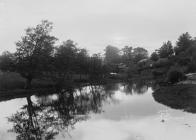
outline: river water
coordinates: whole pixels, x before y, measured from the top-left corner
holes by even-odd
[[[50,95],[40,96],[33,95],[28,97],[18,98],[0,102],[0,140],[15,140],[16,138],[24,140],[28,139],[37,140],[41,139],[70,140],[186,140],[195,140],[196,136],[196,115],[192,112],[187,112],[183,109],[165,105],[157,102],[153,94],[153,88],[144,84],[143,85],[119,83],[110,83],[112,84],[97,86],[99,85],[93,85],[67,90],[63,90],[59,93],[55,93]]]

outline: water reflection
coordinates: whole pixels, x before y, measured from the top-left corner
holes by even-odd
[[[133,89],[135,93],[142,94],[146,93],[148,89],[148,86],[146,82],[142,80],[139,80],[139,82],[138,80],[136,84],[134,84]]]
[[[17,133],[17,140],[39,140],[43,139],[50,140],[55,139],[55,136],[61,131],[67,131],[67,133],[72,129],[77,122],[83,121],[88,119],[90,113],[101,113],[103,104],[106,100],[110,99],[110,101],[114,101],[113,95],[114,95],[116,91],[121,90],[127,94],[133,94],[133,92],[140,94],[140,93],[144,93],[147,87],[141,84],[138,85],[134,83],[124,84],[122,87],[120,83],[113,84],[99,85],[91,85],[83,87],[67,89],[63,89],[57,94],[45,96],[36,96],[34,100],[33,96],[27,96],[26,99],[27,104],[23,105],[23,107],[14,114],[8,118],[8,121],[14,125],[10,131]]]
[[[195,115],[191,113],[187,113],[177,109],[181,109],[190,112],[195,112],[195,99],[190,96],[177,95],[166,93],[155,93],[150,86],[151,83],[142,81],[138,82],[123,83],[111,83],[103,85],[99,85],[89,84],[90,85],[74,88],[67,88],[54,93],[48,95],[42,91],[40,94],[24,96],[26,94],[21,94],[21,98],[4,102],[0,102],[0,107],[5,106],[13,111],[6,110],[0,114],[0,139],[7,140],[14,140],[15,136],[19,140],[40,140],[44,139],[49,140],[55,139],[60,140],[66,139],[71,140],[93,140],[91,139],[97,140],[101,139],[126,140],[130,139],[133,140],[144,139],[149,140],[166,139],[170,140],[175,139],[182,140],[186,138],[192,140],[194,139],[196,128],[196,122]],[[15,133],[5,133],[3,129],[12,129],[10,130]],[[9,116],[9,126],[6,126],[7,120],[1,119]],[[184,135],[184,137],[178,135],[179,133]],[[15,107],[17,101],[18,105]]]

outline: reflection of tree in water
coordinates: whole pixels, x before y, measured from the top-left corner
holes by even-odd
[[[133,82],[131,81],[127,83],[124,83],[123,86],[123,92],[125,92],[125,94],[128,94],[126,95],[131,94],[129,95],[133,94]]]
[[[112,100],[115,91],[121,90],[127,94],[132,94],[132,90],[133,91],[137,89],[139,93],[144,90],[136,88],[143,88],[143,86],[136,86],[132,83],[122,85],[122,84],[117,83],[115,84],[110,84],[99,86],[101,85],[92,85],[79,88],[75,89],[71,88],[64,90],[55,95],[41,96],[36,97],[36,100],[32,100],[30,96],[26,97],[27,104],[22,107],[19,111],[10,117],[9,117],[8,121],[12,123],[13,125],[12,131],[18,134],[17,136],[17,140],[39,140],[44,139],[48,140],[55,139],[55,136],[59,134],[59,132],[63,130],[69,132],[69,130],[73,129],[75,124],[80,121],[88,120],[88,114],[92,112],[97,113],[103,112],[102,111],[103,102],[107,100],[108,98]]]
[[[115,91],[119,90],[119,83],[109,83],[105,85],[103,85],[105,93],[109,96],[113,95]]]
[[[38,98],[37,102],[32,101],[30,96],[26,97],[27,101],[27,105],[23,106],[20,111],[8,118],[9,122],[13,123],[13,127],[11,131],[17,133],[17,140],[39,140],[44,139],[49,140],[54,139],[57,134],[62,130],[67,130],[72,129],[77,122],[82,121],[87,119],[90,112],[98,113],[101,112],[102,101],[106,99],[106,95],[102,93],[103,88],[100,86],[89,86],[76,91],[71,90],[67,91],[63,91],[58,94],[56,99],[49,102],[43,97]],[[84,88],[89,88],[87,89]]]
[[[139,81],[135,81],[135,83],[133,85],[133,91],[138,94],[143,94],[147,92],[148,88],[148,86],[145,81],[141,80],[137,80]]]
[[[147,85],[146,81],[138,80],[133,80],[135,81],[130,81],[126,83],[123,84],[123,93],[124,91],[127,95],[130,94],[134,94],[132,93],[139,94],[143,94],[147,92],[148,88],[148,83]]]
[[[146,81],[142,80],[133,80],[135,81],[131,81],[124,83],[115,83],[115,84],[113,83],[105,85],[104,84],[104,88],[105,92],[109,95],[107,96],[112,95],[113,95],[115,91],[119,90],[119,89],[123,92],[128,95],[129,93],[130,95],[134,93],[137,94],[142,94],[146,93],[148,89],[148,85]],[[122,89],[119,88],[123,87],[122,88]]]
[[[26,98],[27,100],[27,105],[24,105],[21,109],[21,111],[19,111],[8,119],[8,121],[13,123],[13,127],[12,131],[18,133],[17,140],[27,140],[25,139],[32,140],[41,140],[43,136],[44,137],[48,140],[53,138],[53,136],[57,134],[57,133],[58,132],[53,129],[52,128],[55,123],[55,117],[54,115],[50,117],[48,114],[46,117],[44,107],[38,106],[40,105],[35,104],[31,101],[31,97],[30,96]]]

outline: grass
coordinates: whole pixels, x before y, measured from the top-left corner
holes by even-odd
[[[3,72],[5,73],[0,73],[0,92],[3,91],[16,91],[22,89],[24,89],[26,80],[17,73],[11,72]],[[100,78],[102,79],[96,78],[90,79],[89,76],[84,75],[80,75],[82,76],[76,74],[76,75],[73,76],[74,83],[75,85],[80,84],[78,85],[91,82],[89,83],[101,83],[113,81],[118,81],[122,79],[120,78],[115,79],[111,78]],[[33,79],[32,82],[32,89],[49,88],[54,88],[55,82],[51,80],[47,79]],[[65,86],[70,83],[69,79],[67,84],[65,80],[64,84]]]
[[[25,83],[25,79],[20,76],[19,74],[11,72],[4,72],[6,73],[1,73],[0,76],[0,90],[5,90],[9,89],[11,90],[16,89],[20,89],[24,88]]]
[[[160,94],[171,94],[175,95],[188,96],[186,95],[194,96],[196,99],[196,85],[194,84],[176,84],[178,85],[174,85],[162,87],[155,91],[155,93],[158,92]]]
[[[162,87],[157,90],[153,93],[153,96],[156,101],[160,103],[168,106],[175,109],[180,109],[189,112],[196,113],[196,85],[194,84],[177,84],[179,85],[168,86]]]
[[[1,92],[3,90],[9,90],[24,89],[26,80],[19,75],[19,74],[12,72],[4,72],[6,73],[1,73],[0,76],[0,88]],[[34,79],[32,82],[32,88],[44,88],[51,87],[52,84],[53,86],[53,82],[49,81],[51,80],[46,80]]]

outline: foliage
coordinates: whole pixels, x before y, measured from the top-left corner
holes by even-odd
[[[91,77],[97,77],[101,76],[105,73],[108,72],[103,69],[107,67],[104,67],[103,63],[102,65],[102,60],[99,54],[93,54],[92,58],[91,56],[90,58],[90,62],[88,67],[89,73]]]
[[[168,58],[163,58],[159,59],[159,60],[155,62],[153,66],[156,68],[161,67],[170,67],[172,63]]]
[[[25,79],[22,78],[18,73],[10,72],[4,72],[0,74],[0,90],[4,90],[11,89],[11,90],[15,89],[19,89],[24,88]]]
[[[173,84],[178,82],[186,78],[185,77],[185,76],[182,70],[178,67],[171,67],[169,71],[168,70],[167,78],[168,82],[171,82]]]
[[[91,78],[98,79],[94,77],[102,78],[108,76],[112,72],[117,72],[115,73],[123,72],[132,77],[144,71],[153,73],[155,75],[166,75],[168,72],[168,79],[174,83],[177,78],[177,82],[180,78],[180,71],[173,72],[171,66],[176,64],[179,68],[183,68],[183,73],[196,72],[196,39],[191,37],[188,33],[184,33],[179,37],[175,47],[173,49],[172,43],[169,41],[165,42],[160,48],[151,54],[150,59],[148,56],[148,51],[142,47],[138,47],[134,48],[131,46],[126,46],[120,50],[116,47],[109,45],[105,48],[105,57],[103,58],[101,54],[95,54],[90,56],[87,50],[83,48],[79,48],[77,44],[74,41],[70,40],[65,41],[59,45],[56,45],[57,37],[50,35],[53,27],[51,22],[45,20],[36,26],[26,29],[25,35],[16,43],[17,48],[15,53],[5,52],[0,56],[0,70],[2,71],[15,72],[19,73],[22,77],[26,79],[26,88],[30,88],[32,80],[37,78],[54,79],[56,83],[61,82],[65,80],[69,81],[73,81],[75,77],[79,76],[81,81],[81,77]],[[172,77],[170,73],[175,75]]]
[[[141,47],[136,47],[138,48],[134,48],[133,51],[133,58],[135,63],[136,63],[143,59],[147,59],[148,57],[148,51],[145,49]]]
[[[162,58],[167,58],[173,55],[173,47],[171,42],[169,41],[165,43],[164,43],[160,49],[158,51],[159,57]]]
[[[122,57],[122,62],[128,65],[129,65],[129,62],[130,64],[133,60],[133,47],[129,46],[131,47],[128,46],[125,46],[122,50],[122,54],[123,52]]]
[[[136,64],[132,64],[130,65],[129,65],[127,74],[128,74],[129,79],[130,78],[135,77],[133,76],[138,74],[138,66]]]
[[[32,79],[40,75],[49,70],[49,64],[52,56],[54,52],[54,46],[55,42],[57,39],[53,36],[49,35],[52,29],[52,23],[45,20],[40,24],[39,24],[35,27],[30,28],[26,29],[26,35],[22,37],[22,39],[16,43],[17,49],[16,53],[15,54],[16,64],[15,62],[16,67],[15,67],[17,72],[21,74],[22,77],[26,78],[29,82],[29,85]]]
[[[5,52],[3,52],[1,56],[0,54],[0,70],[5,71],[13,71],[14,67],[14,55],[11,53],[7,51]]]
[[[184,52],[185,52],[185,50],[191,47],[193,39],[192,41],[192,38],[188,32],[187,32],[183,34],[178,38],[177,44],[176,42],[176,47],[174,49],[176,55],[178,55]]]
[[[192,73],[196,72],[196,39],[191,37],[189,33],[188,32],[181,35],[176,43],[176,45],[173,49],[171,42],[169,40],[168,42],[163,44],[161,48],[157,50],[159,57],[159,58],[153,65],[153,69],[152,71],[154,75],[161,74],[161,75],[166,74],[168,75],[167,79],[168,81],[174,83],[184,79],[184,73]],[[157,60],[155,52],[154,54],[155,58],[154,60]],[[174,50],[175,53],[173,53],[173,50]]]
[[[54,61],[55,63],[54,62],[55,71],[57,71],[60,75],[64,77],[67,74],[75,70],[75,65],[72,65],[76,63],[77,51],[78,51],[76,47],[76,45],[73,41],[69,40],[65,41],[67,42],[63,42],[63,44],[59,46],[56,50]]]
[[[150,57],[151,60],[156,62],[159,58],[159,55],[155,52],[153,52]]]
[[[106,63],[110,63],[114,64],[119,63],[120,53],[119,55],[120,51],[117,47],[116,47],[109,45],[105,48],[105,59]]]
[[[77,62],[76,67],[77,65],[76,71],[77,73],[82,74],[87,74],[88,72],[88,67],[89,55],[86,49],[78,49],[77,60],[76,59]]]
[[[8,52],[4,52],[0,57],[0,71],[13,71],[19,73],[22,77],[26,79],[26,88],[31,88],[31,80],[39,78],[47,78],[47,79],[51,78],[57,82],[57,83],[62,80],[68,79],[72,79],[74,74],[77,75],[77,74],[84,75],[90,75],[103,76],[107,71],[106,66],[104,66],[103,61],[100,55],[89,56],[89,55],[86,49],[82,49],[78,48],[76,43],[74,41],[70,40],[65,41],[61,44],[56,46],[55,45],[57,38],[51,35],[50,34],[53,27],[51,22],[45,20],[41,22],[42,23],[34,27],[26,29],[26,33],[21,39],[21,40],[16,43],[17,49],[16,47],[16,52],[12,54]],[[118,49],[114,47],[109,47],[112,52],[109,51],[109,59],[111,60],[116,57],[111,54],[115,51],[118,53]],[[112,55],[112,59],[110,59],[110,55]]]

